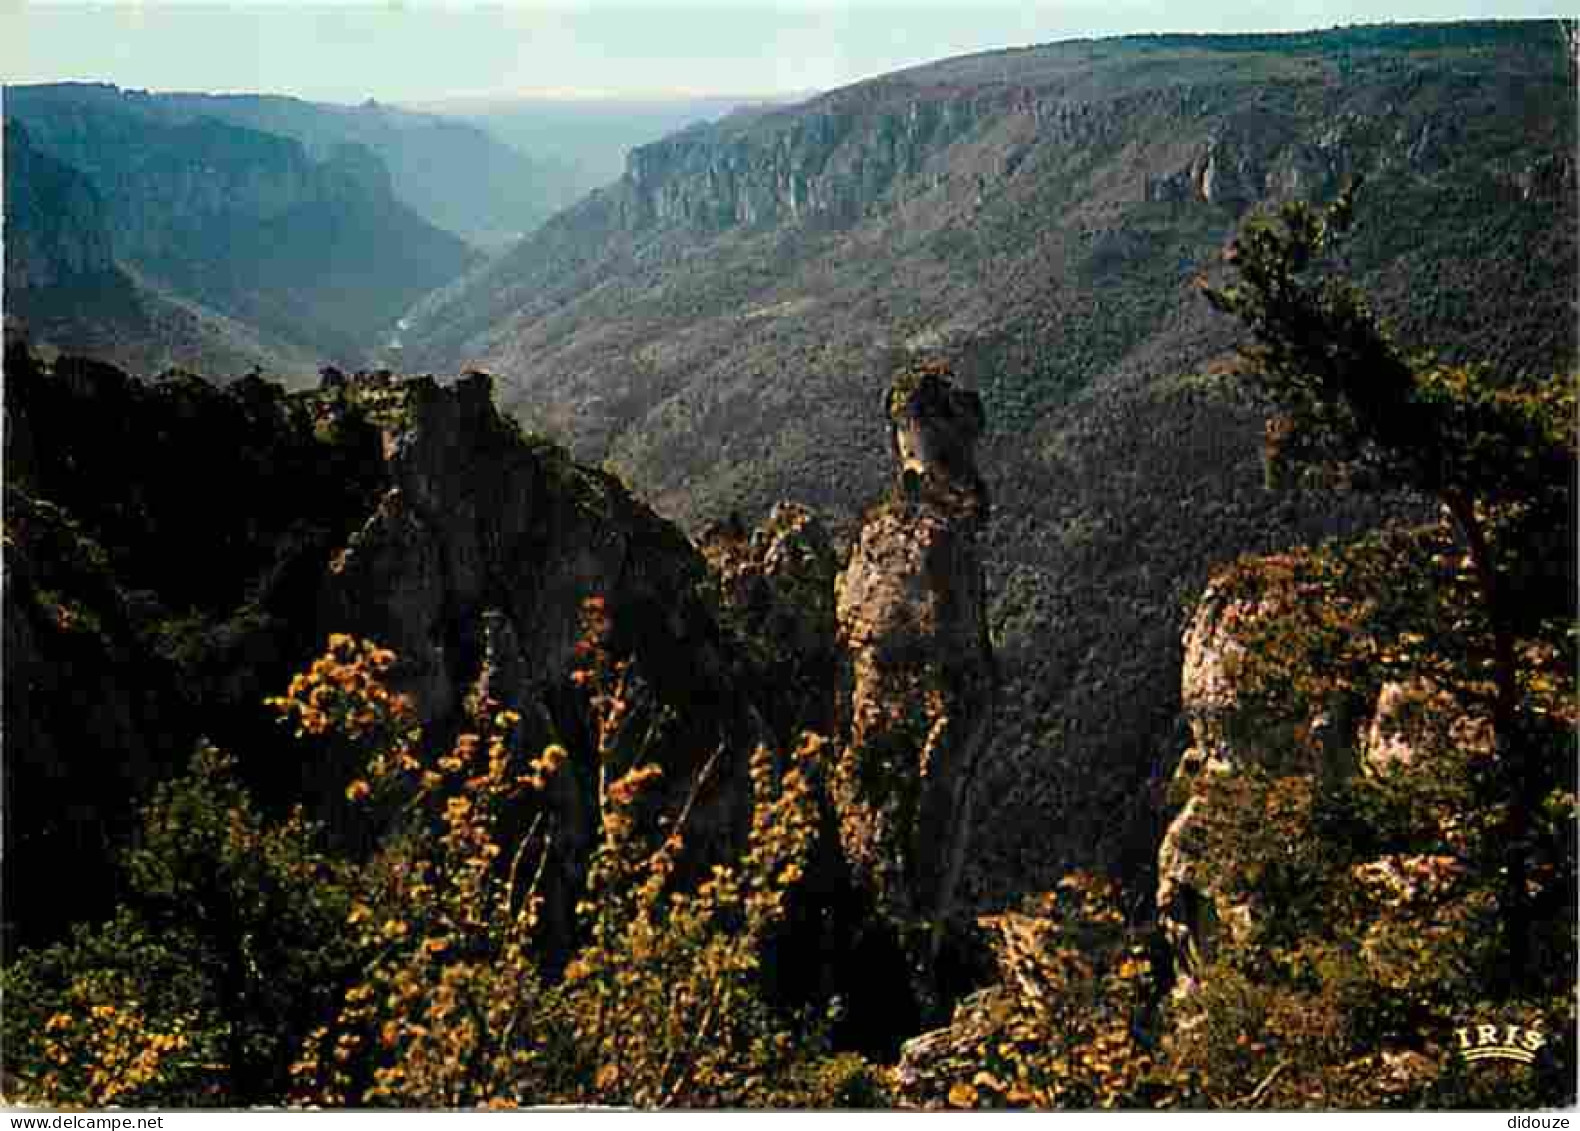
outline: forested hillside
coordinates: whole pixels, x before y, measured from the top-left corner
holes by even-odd
[[[39,346],[58,344],[144,372],[157,372],[183,364],[222,374],[242,374],[257,365],[280,374],[310,373],[320,362],[317,355],[227,317],[190,299],[178,299],[156,288],[115,256],[110,218],[102,197],[83,174],[35,149],[24,126],[11,120],[5,126],[6,262],[7,318],[24,320]]]

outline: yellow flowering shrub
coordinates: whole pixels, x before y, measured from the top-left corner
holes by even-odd
[[[871,1076],[859,1058],[826,1058],[820,1029],[806,1018],[783,1018],[760,996],[758,963],[763,938],[784,917],[786,894],[803,876],[818,819],[808,766],[822,754],[823,740],[808,735],[780,771],[766,748],[750,759],[754,806],[746,853],[733,865],[717,865],[690,886],[677,882],[691,802],[655,831],[639,815],[661,768],[643,761],[629,728],[637,685],[630,661],[610,656],[607,609],[596,599],[586,604],[575,682],[587,696],[594,724],[599,838],[586,869],[585,894],[575,907],[579,943],[557,969],[541,945],[541,878],[549,860],[548,812],[539,798],[571,755],[557,744],[528,759],[510,741],[520,719],[512,712],[482,703],[476,732],[462,734],[443,756],[425,759],[396,697],[377,686],[379,650],[360,641],[344,641],[278,704],[311,732],[322,720],[394,739],[397,749],[375,750],[352,797],[400,789],[426,818],[369,869],[370,883],[346,920],[368,962],[343,995],[334,1020],[311,1033],[293,1069],[297,1101],[314,1104],[498,1108],[570,1101],[647,1107],[780,1104],[822,1105],[873,1094]]]
[[[949,1044],[901,1086],[901,1099],[914,1106],[966,1109],[1076,1109],[1153,1107],[1177,1102],[1182,1096],[1153,1046],[1155,974],[1145,934],[1127,925],[1119,909],[1115,885],[1095,875],[1077,872],[1064,877],[1054,890],[1026,900],[1020,909],[982,918],[996,961],[999,983],[987,992],[969,997],[955,1009]]]
[[[421,737],[410,697],[393,692],[385,682],[396,660],[394,653],[371,642],[338,633],[329,635],[327,651],[292,679],[285,695],[264,700],[287,721],[294,723],[296,736],[337,736],[367,752],[366,778],[381,779],[417,768],[415,749]],[[357,778],[346,787],[347,798],[356,802],[367,797],[370,786],[365,778]]]
[[[322,1016],[353,955],[339,928],[348,908],[348,867],[316,850],[319,830],[297,812],[273,821],[257,811],[237,777],[233,760],[210,746],[199,747],[186,773],[159,788],[145,809],[137,845],[123,860],[124,901],[110,921],[77,927],[69,939],[15,956],[5,969],[0,1027],[9,1078],[8,1097],[53,1105],[192,1106],[276,1102],[284,1094],[290,1057],[301,1037]]]
[[[49,1016],[43,1027],[42,1058],[47,1066],[23,1100],[51,1105],[106,1106],[139,1100],[145,1090],[170,1072],[173,1062],[189,1052],[193,1043],[188,1032],[197,1021],[194,1014],[169,1019],[163,1024],[147,1015],[137,998],[138,990],[129,978],[102,974],[82,975],[70,985],[61,1004],[65,1006]]]

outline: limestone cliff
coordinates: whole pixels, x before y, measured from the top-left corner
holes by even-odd
[[[325,421],[367,413],[381,427],[385,485],[373,511],[330,563],[320,596],[319,623],[380,640],[402,657],[395,676],[414,695],[429,725],[450,725],[462,718],[465,696],[486,667],[488,694],[529,716],[524,742],[576,734],[582,720],[569,685],[585,598],[605,597],[613,625],[615,651],[632,656],[656,703],[668,709],[652,754],[667,765],[671,789],[683,792],[702,760],[720,746],[740,757],[726,766],[725,781],[743,787],[745,759],[755,739],[767,737],[710,605],[705,564],[681,533],[636,501],[614,477],[571,462],[559,448],[524,436],[494,407],[490,376],[471,372],[452,385],[373,374],[331,383],[321,397]],[[727,822],[743,815],[733,804],[719,820]],[[592,835],[581,827],[572,839]]]
[[[838,584],[836,614],[847,679],[842,689],[846,745],[832,781],[841,844],[857,876],[875,893],[881,907],[904,928],[926,930],[911,959],[924,965],[936,957],[943,931],[955,910],[955,892],[969,830],[972,779],[987,742],[992,722],[995,674],[986,628],[983,572],[978,540],[988,516],[988,496],[975,468],[974,445],[985,423],[978,395],[956,387],[947,368],[922,364],[899,374],[886,400],[897,478],[890,496],[869,513]]]
[[[717,127],[687,131],[631,151],[621,189],[623,223],[633,228],[678,225],[706,231],[787,221],[851,224],[907,179],[923,171],[936,153],[966,135],[985,118],[1000,111],[997,97],[978,100],[944,98],[936,91],[917,91],[906,102],[893,98],[891,91],[875,84],[820,98],[798,113],[762,114],[743,127],[729,120]]]
[[[1158,849],[1158,926],[1174,951],[1178,991],[1189,992],[1194,969],[1211,953],[1220,932],[1244,933],[1258,910],[1227,895],[1225,862],[1208,859],[1201,841],[1206,802],[1192,787],[1202,775],[1229,774],[1250,764],[1277,774],[1345,773],[1353,764],[1344,762],[1349,748],[1338,739],[1340,728],[1328,714],[1313,718],[1285,717],[1263,700],[1248,698],[1236,678],[1246,654],[1246,636],[1254,628],[1282,615],[1297,596],[1274,585],[1248,596],[1221,583],[1208,586],[1185,633],[1181,683],[1182,708],[1193,743],[1180,757],[1174,770],[1171,794],[1185,801],[1169,825]],[[1316,749],[1294,739],[1300,728],[1331,739]],[[1347,715],[1337,703],[1333,714]]]
[[[1211,795],[1199,788],[1207,775],[1233,775],[1253,768],[1277,778],[1321,779],[1333,784],[1357,773],[1401,782],[1424,765],[1423,752],[1491,753],[1488,722],[1424,679],[1384,682],[1373,692],[1360,692],[1338,678],[1319,694],[1316,709],[1267,690],[1251,691],[1245,671],[1249,648],[1260,646],[1257,636],[1315,597],[1294,580],[1288,557],[1278,555],[1243,562],[1221,573],[1206,590],[1185,633],[1180,693],[1193,742],[1177,761],[1171,793],[1181,804],[1158,849],[1157,924],[1173,954],[1175,1000],[1189,998],[1197,986],[1198,971],[1224,938],[1243,940],[1260,917],[1278,912],[1235,893],[1244,889],[1233,862],[1213,857],[1204,838],[1215,817]],[[1399,900],[1419,896],[1413,877],[1432,857],[1392,854],[1355,866],[1354,875],[1364,887],[1391,890]]]

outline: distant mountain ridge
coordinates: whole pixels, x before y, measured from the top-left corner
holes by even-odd
[[[391,175],[377,154],[356,142],[338,142],[317,161],[300,141],[207,117],[184,118],[155,96],[128,94],[107,86],[12,87],[5,92],[8,117],[24,126],[31,146],[80,174],[101,201],[116,260],[145,278],[151,288],[201,305],[283,343],[295,354],[357,364],[415,298],[457,275],[478,257],[459,237],[433,226],[395,196]],[[51,224],[52,218],[23,208],[7,216],[18,229]]]
[[[567,172],[554,162],[535,159],[475,125],[451,117],[410,111],[370,99],[356,106],[317,102],[281,95],[122,90],[112,84],[69,83],[7,88],[12,113],[25,116],[64,103],[131,113],[166,124],[183,125],[206,118],[299,141],[314,161],[327,161],[344,144],[364,145],[386,165],[393,194],[431,223],[480,246],[498,246],[543,221],[565,200]]]
[[[715,97],[612,95],[606,97],[562,98],[528,95],[491,98],[461,98],[414,104],[412,109],[472,124],[531,157],[556,174],[554,211],[574,204],[588,193],[619,179],[624,170],[625,156],[630,149],[691,126],[765,104],[763,99]]]

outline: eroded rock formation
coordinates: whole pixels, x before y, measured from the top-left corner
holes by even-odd
[[[375,509],[332,561],[323,585],[319,621],[327,628],[379,640],[401,657],[393,676],[415,699],[432,730],[465,725],[468,695],[484,694],[524,715],[518,741],[529,750],[553,740],[590,751],[582,699],[571,686],[585,598],[602,597],[609,616],[611,653],[632,659],[647,738],[641,756],[662,766],[664,803],[678,811],[704,764],[721,752],[687,826],[688,847],[700,858],[719,859],[734,847],[749,818],[747,760],[757,742],[775,742],[759,704],[774,697],[731,649],[709,599],[705,562],[679,531],[635,500],[613,476],[572,462],[557,446],[528,440],[495,408],[490,376],[473,372],[446,387],[426,378],[404,381],[377,374],[350,379],[326,403],[329,420],[338,412],[367,414],[381,429],[387,483]],[[596,765],[574,756],[551,792],[556,822],[554,852],[563,883],[548,893],[551,933],[556,915],[567,930],[581,865],[597,836]]]
[[[1289,559],[1276,555],[1234,566],[1209,585],[1184,636],[1181,693],[1192,742],[1176,766],[1170,793],[1182,802],[1158,849],[1157,924],[1173,954],[1175,1001],[1189,998],[1198,985],[1199,971],[1225,939],[1245,940],[1259,917],[1278,912],[1247,898],[1233,862],[1215,857],[1206,840],[1215,818],[1212,796],[1200,788],[1207,775],[1233,775],[1255,769],[1273,777],[1335,782],[1357,774],[1402,782],[1448,756],[1491,757],[1490,723],[1423,678],[1385,683],[1374,693],[1362,693],[1338,678],[1318,694],[1316,708],[1300,697],[1251,690],[1246,670],[1259,635],[1295,611],[1297,601],[1314,599],[1290,579]],[[1441,886],[1456,867],[1447,857],[1393,853],[1355,866],[1352,872],[1361,886],[1396,902],[1416,900]],[[1459,838],[1448,818],[1441,832],[1448,843]],[[1367,956],[1381,964],[1385,955]]]
[[[1255,627],[1284,613],[1293,595],[1270,587],[1250,597],[1223,583],[1210,584],[1185,632],[1181,682],[1182,708],[1193,740],[1175,767],[1170,792],[1187,799],[1166,830],[1158,851],[1157,924],[1175,954],[1176,990],[1189,993],[1195,972],[1225,930],[1237,937],[1250,928],[1256,909],[1228,894],[1231,888],[1221,862],[1211,860],[1204,842],[1207,803],[1195,787],[1204,775],[1225,775],[1250,764],[1283,774],[1342,772],[1350,767],[1337,743],[1329,743],[1305,761],[1292,760],[1292,751],[1313,751],[1312,746],[1294,740],[1295,727],[1304,726],[1317,736],[1337,732],[1332,717],[1285,718],[1269,710],[1266,702],[1249,698],[1236,678],[1246,658],[1246,637]]]
[[[983,572],[978,540],[988,516],[988,496],[975,467],[974,446],[985,422],[978,395],[955,386],[947,369],[923,364],[899,374],[886,400],[897,477],[888,498],[869,512],[837,587],[836,617],[848,678],[844,688],[845,747],[831,781],[842,847],[855,873],[911,940],[912,962],[923,968],[936,956],[944,928],[955,909],[955,892],[970,823],[971,783],[992,723],[995,674],[986,627]]]
[[[776,706],[785,713],[774,722],[781,733],[800,727],[824,732],[832,726],[832,704],[836,666],[834,590],[839,564],[829,532],[809,507],[782,501],[759,527],[749,532],[737,516],[706,529],[698,545],[718,581],[724,610],[737,621],[743,640],[758,642],[761,654],[754,658],[770,683],[782,693]]]

